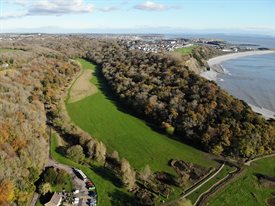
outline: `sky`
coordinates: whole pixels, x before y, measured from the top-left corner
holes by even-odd
[[[48,32],[52,33],[81,32],[132,33],[190,33],[194,32],[211,33],[245,33],[269,35],[275,36],[275,0],[149,0],[151,1],[143,0],[0,0],[0,32]]]

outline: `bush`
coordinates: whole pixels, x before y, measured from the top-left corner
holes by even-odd
[[[70,147],[69,147],[66,152],[66,156],[70,159],[78,163],[82,163],[84,161],[85,157],[84,152],[83,154],[83,149],[81,145],[75,145]]]

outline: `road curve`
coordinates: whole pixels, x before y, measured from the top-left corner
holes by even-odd
[[[225,164],[223,163],[217,171],[212,175],[210,176],[212,177],[210,177],[199,185],[193,189],[191,190],[187,193],[182,196],[182,198],[184,198],[191,194],[195,191],[201,187],[216,176],[223,168]]]

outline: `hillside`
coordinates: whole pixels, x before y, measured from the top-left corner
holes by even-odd
[[[252,111],[246,103],[233,97],[212,82],[202,78],[196,74],[208,67],[206,59],[216,55],[216,51],[205,47],[197,47],[186,55],[171,53],[145,53],[134,50],[128,50],[120,41],[79,37],[50,36],[43,40],[37,39],[3,43],[0,58],[2,66],[0,73],[0,169],[0,204],[8,204],[12,202],[18,205],[27,205],[36,189],[34,183],[38,178],[48,158],[48,144],[47,124],[53,126],[61,135],[66,144],[63,155],[82,165],[89,165],[93,168],[99,164],[107,165],[107,170],[127,188],[136,189],[136,181],[142,181],[135,171],[144,169],[145,163],[155,159],[152,168],[154,175],[150,181],[151,186],[164,185],[164,191],[157,187],[158,194],[169,194],[174,189],[176,194],[200,177],[216,163],[204,161],[204,153],[192,147],[192,146],[208,152],[226,157],[243,158],[252,158],[258,155],[269,153],[275,149],[275,136],[274,122],[267,121]],[[94,91],[85,93],[92,96],[67,104],[72,119],[91,134],[80,132],[66,117],[62,108],[64,97],[69,86],[80,67],[72,58],[84,58],[97,65],[97,77],[102,82],[92,82]],[[168,164],[171,158],[184,160],[184,165],[194,165],[199,174],[195,179],[190,178],[182,184],[182,174],[178,175]],[[162,175],[156,172],[168,172],[168,176],[172,174],[173,186],[168,186],[157,179]],[[80,160],[68,155],[68,151],[77,147],[81,152]],[[145,191],[140,188],[134,191],[136,196],[143,197]],[[118,121],[102,119],[101,112],[107,118],[117,115]],[[119,161],[113,158],[113,151],[116,157],[118,152],[124,158]],[[130,151],[137,151],[142,159],[136,161],[136,156]],[[121,168],[123,164],[130,168],[123,172]],[[132,176],[131,180],[125,179],[125,174]],[[112,124],[111,132],[105,128]],[[167,147],[164,152],[162,144]],[[181,144],[178,140],[190,145]],[[91,111],[96,108],[100,110]]]
[[[29,51],[15,50],[7,50],[0,54],[1,61],[10,64],[8,68],[0,70],[0,152],[1,156],[0,161],[0,204],[5,205],[12,201],[19,205],[27,205],[35,189],[34,183],[38,178],[48,158],[48,136],[46,132],[46,120],[47,120],[45,107],[56,101],[63,85],[67,80],[77,69],[74,65],[70,64],[66,58],[61,54],[56,57],[48,57],[44,55],[49,51],[42,48],[38,49],[34,47],[27,50]]]
[[[205,150],[217,155],[221,154],[227,156],[252,157],[260,154],[267,153],[274,149],[275,145],[275,132],[274,125],[253,112],[249,106],[244,102],[233,97],[219,87],[213,82],[203,79],[187,68],[184,60],[165,54],[148,54],[137,51],[127,51],[121,46],[109,43],[102,46],[102,52],[98,53],[91,50],[86,57],[102,66],[102,73],[122,103],[140,115],[144,116],[148,121],[152,122],[165,130],[170,134],[174,134],[184,141],[188,141],[200,146]]]

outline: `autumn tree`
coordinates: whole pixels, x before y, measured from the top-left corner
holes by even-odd
[[[149,165],[146,165],[142,171],[140,173],[140,177],[143,181],[147,181],[152,174],[152,172]]]
[[[8,205],[14,198],[14,187],[12,182],[8,180],[4,180],[0,181],[0,205]]]
[[[103,142],[98,142],[98,140],[95,144],[95,159],[100,162],[104,163],[106,158],[106,154],[107,150],[106,147]]]
[[[131,190],[135,187],[136,177],[136,173],[127,160],[123,158],[121,161],[121,165],[122,181],[123,183],[127,189]]]

